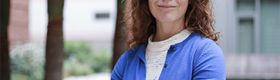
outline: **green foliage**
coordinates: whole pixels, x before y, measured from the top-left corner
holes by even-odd
[[[12,75],[11,73],[11,79],[14,80],[32,80],[32,79],[28,79],[30,78],[26,75],[18,74],[13,73]],[[35,80],[36,80],[37,79],[35,79]],[[33,79],[33,80],[34,80],[34,79]]]
[[[64,65],[63,66],[64,72],[65,74],[63,75],[67,76],[71,76],[72,75],[77,76],[88,75],[94,73],[93,69],[91,69],[90,65],[86,64],[83,64],[76,61],[64,61]]]
[[[105,49],[95,49],[91,46],[94,45],[89,43],[90,42],[78,41],[69,41],[65,42],[65,52],[64,71],[64,76],[78,76],[91,74],[95,72],[97,73],[107,71],[105,70],[109,70],[110,58],[112,57],[110,57]]]
[[[111,59],[110,55],[109,57],[106,50],[105,49],[102,49],[98,50],[95,54],[94,52],[94,57],[92,59],[92,63],[94,64],[91,64],[93,69],[97,72],[105,72],[107,69],[107,72],[110,68]]]
[[[92,55],[91,56],[92,50],[92,49],[90,45],[83,41],[74,42],[70,41],[66,42],[66,43],[64,47],[65,47],[65,60],[68,60],[72,58],[77,59],[78,61],[83,63],[87,61]]]
[[[44,72],[43,74],[44,69],[43,68],[44,60],[43,53],[37,53],[41,51],[40,50],[36,45],[30,43],[26,43],[28,44],[18,45],[10,52],[11,56],[11,73],[12,71],[11,78],[13,80],[42,80],[43,78]]]
[[[88,75],[90,74],[104,72],[110,70],[110,67],[111,57],[108,52],[107,49],[100,48],[96,48],[92,47],[94,45],[89,42],[79,41],[67,41],[69,42],[65,42],[65,58],[63,66],[63,73],[64,77],[73,76],[77,76]],[[10,53],[11,63],[11,80],[43,80],[44,76],[45,53],[45,48],[43,43],[41,42],[38,43],[34,42],[33,43],[29,43],[18,45],[13,49],[12,49]]]

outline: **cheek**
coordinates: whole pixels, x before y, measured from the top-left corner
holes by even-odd
[[[156,12],[155,5],[153,4],[157,1],[155,0],[149,0],[148,3],[149,9],[152,14],[155,12]]]
[[[157,19],[162,19],[162,18],[164,14],[161,10],[159,10],[155,4],[157,1],[158,0],[149,0],[149,1],[148,5],[149,3],[149,8],[151,15]]]
[[[180,6],[181,7],[177,10],[180,12],[177,12],[181,15],[185,14],[187,10],[188,6],[188,0],[183,0],[185,1],[180,0],[182,1],[178,2]]]
[[[185,11],[186,11],[188,6],[188,1],[190,0],[178,0],[177,2],[180,6],[180,10]]]

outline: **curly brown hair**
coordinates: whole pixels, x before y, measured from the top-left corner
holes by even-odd
[[[127,41],[126,48],[130,50],[131,50],[131,48],[139,46],[146,43],[148,41],[148,37],[156,32],[156,22],[155,18],[151,13],[149,9],[149,7],[148,0],[127,0],[126,2],[128,3],[126,9],[124,13],[124,21],[126,24],[127,37]],[[186,28],[195,32],[199,34],[203,37],[205,37],[211,39],[216,42],[220,36],[219,32],[215,32],[214,26],[213,9],[212,1],[210,0],[189,0],[189,4],[187,10],[185,14],[185,24]]]

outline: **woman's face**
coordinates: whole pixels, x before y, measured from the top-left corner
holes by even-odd
[[[152,14],[156,19],[156,20],[161,22],[166,23],[177,21],[182,19],[183,20],[185,16],[186,11],[188,6],[188,1],[190,0],[149,0],[149,7],[150,11]]]

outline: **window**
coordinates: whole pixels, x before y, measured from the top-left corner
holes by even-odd
[[[280,0],[236,0],[237,27],[237,36],[236,38],[237,44],[236,48],[238,53],[250,53],[271,54],[275,54],[280,53]]]
[[[254,11],[255,9],[255,5],[254,0],[238,0],[237,3],[237,9],[236,7],[237,11],[241,12],[244,11]]]
[[[261,32],[260,39],[261,37],[260,44],[260,53],[280,53],[280,0],[261,0],[260,18],[260,34]]]
[[[238,37],[238,53],[253,53],[254,51],[254,37],[253,20],[251,19],[247,20],[239,20],[238,35],[239,39]]]

